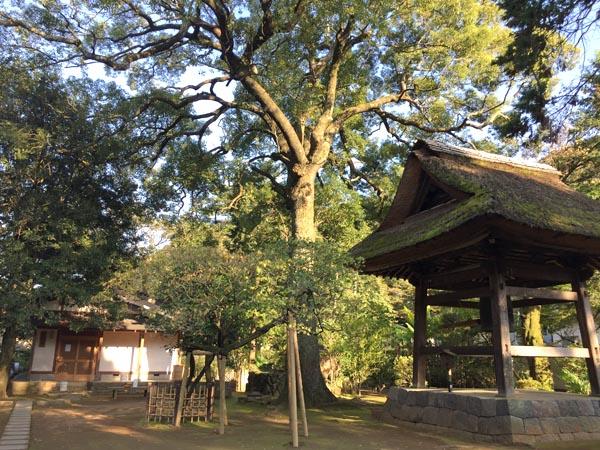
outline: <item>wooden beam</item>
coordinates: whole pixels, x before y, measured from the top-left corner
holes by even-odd
[[[449,324],[441,325],[440,328],[443,329],[469,328],[480,326],[480,320],[478,319],[470,319],[468,320],[460,321],[451,323]]]
[[[477,264],[464,267],[454,270],[437,273],[424,275],[424,280],[428,288],[448,288],[454,285],[480,278],[486,278],[487,273],[481,265]]]
[[[573,276],[573,271],[569,269],[549,264],[530,264],[513,261],[508,262],[507,276],[522,279],[531,280],[554,281],[556,284],[570,282]]]
[[[529,299],[524,299],[512,301],[513,308],[518,308],[536,306],[540,305],[559,304],[572,304],[575,302],[562,300],[552,299],[528,298]]]
[[[440,346],[436,347],[426,346],[421,349],[423,354],[428,355],[436,355],[441,354],[445,352],[450,352],[455,354],[459,356],[474,356],[478,357],[487,356],[485,357],[493,356],[493,346]]]
[[[594,322],[594,318],[585,284],[581,280],[577,275],[573,280],[572,284],[572,288],[577,294],[576,312],[583,344],[589,351],[589,356],[586,360],[586,364],[588,371],[588,376],[591,387],[591,393],[596,396],[600,396],[600,351],[598,339]]]
[[[420,388],[424,388],[426,380],[426,356],[421,353],[421,349],[425,346],[426,340],[426,331],[427,289],[423,281],[420,281],[415,288],[415,300],[413,350],[413,387]]]
[[[494,360],[497,386],[499,395],[504,396],[514,394],[513,367],[511,353],[510,331],[507,293],[503,274],[498,271],[498,264],[495,260],[490,264],[489,278],[492,321],[492,340],[494,351]]]
[[[571,302],[576,302],[578,298],[576,292],[572,291],[563,291],[541,288],[532,288],[508,286],[506,288],[506,294],[510,296],[528,298],[549,299],[553,300]]]
[[[453,307],[462,308],[479,309],[479,301],[470,301],[456,300],[458,301],[442,302],[429,302],[428,300],[428,305],[432,306],[436,306]]]
[[[483,296],[487,296],[490,294],[489,287],[478,288],[466,289],[454,291],[450,291],[432,295],[426,297],[427,304],[434,305],[442,305],[453,302],[458,300],[465,299],[478,298]]]
[[[590,354],[588,348],[558,347],[534,346],[511,346],[511,352],[512,356],[533,357],[562,357],[585,358],[589,358]]]

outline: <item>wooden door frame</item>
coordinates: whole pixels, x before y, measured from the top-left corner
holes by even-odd
[[[79,333],[73,332],[69,330],[61,329],[57,336],[57,343],[54,358],[54,366],[53,370],[54,374],[54,378],[58,381],[92,381],[95,379],[96,373],[98,349],[100,341],[101,331],[97,330],[85,330]],[[58,363],[57,358],[59,357],[60,349],[64,338],[75,338],[77,341],[77,352],[75,360],[75,373],[77,370],[77,364],[80,347],[80,341],[83,339],[94,339],[94,347],[93,354],[90,360],[92,364],[92,367],[90,373],[85,375],[71,374],[58,374]]]

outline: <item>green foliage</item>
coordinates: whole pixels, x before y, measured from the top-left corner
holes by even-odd
[[[140,214],[133,169],[127,163],[130,141],[115,133],[114,106],[122,94],[115,87],[86,79],[63,81],[55,71],[39,69],[23,61],[7,58],[0,65],[0,77],[5,81],[0,96],[0,258],[0,298],[3,304],[0,319],[4,325],[14,324],[26,331],[32,317],[48,317],[47,302],[54,301],[59,305],[86,305],[100,285],[131,251],[135,242],[135,217]]]
[[[396,323],[395,316],[389,296],[387,287],[383,281],[374,277],[362,277],[358,274],[348,273],[349,278],[354,278],[352,290],[346,291],[344,300],[338,304],[334,312],[335,316],[328,321],[330,325],[324,337],[328,352],[336,357],[343,375],[347,377],[356,393],[361,384],[388,361],[393,360],[403,336],[402,330],[405,330]]]
[[[514,37],[506,52],[497,62],[503,65],[509,76],[524,79],[513,110],[496,122],[500,134],[512,138],[523,138],[531,145],[537,141],[555,139],[557,129],[553,129],[552,115],[562,118],[562,114],[558,114],[551,109],[557,106],[559,113],[561,108],[569,109],[567,103],[572,100],[571,95],[566,95],[562,98],[556,98],[555,88],[558,74],[573,67],[577,49],[573,43],[588,31],[593,21],[586,22],[585,17],[592,12],[596,0],[540,1],[503,0],[498,3],[504,8],[506,24],[514,31]]]
[[[546,382],[542,381],[529,377],[521,378],[516,380],[516,387],[520,389],[541,390],[549,391],[553,391],[553,387],[551,383],[550,385]]]
[[[394,381],[395,385],[400,386],[407,387],[411,386],[412,382],[413,360],[412,356],[406,356],[400,355],[395,358],[394,363],[394,374],[395,376]]]
[[[563,366],[560,370],[559,375],[569,392],[586,395],[589,395],[591,391],[586,369],[583,361],[575,362],[571,361]]]
[[[148,256],[138,267],[127,273],[116,284],[121,295],[154,299],[158,308],[147,313],[151,324],[161,330],[179,337],[179,346],[186,350],[200,349],[216,353],[225,354],[248,343],[251,335],[266,325],[267,329],[280,323],[284,309],[265,296],[260,268],[249,256],[231,253],[221,246],[209,247],[199,245],[193,240],[181,240]]]
[[[595,199],[600,199],[600,178],[598,174],[600,170],[600,53],[592,65],[584,75],[586,82],[574,113],[571,126],[566,137],[566,142],[549,153],[546,160],[562,171],[565,182]]]

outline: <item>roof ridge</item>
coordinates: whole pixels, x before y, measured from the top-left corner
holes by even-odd
[[[548,164],[536,162],[519,161],[507,156],[495,154],[478,150],[470,149],[453,145],[430,139],[424,139],[416,142],[415,147],[420,143],[425,144],[432,152],[440,152],[453,155],[499,163],[509,165],[516,167],[531,169],[556,175],[561,175],[560,171]]]

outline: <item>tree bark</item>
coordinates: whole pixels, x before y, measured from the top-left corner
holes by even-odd
[[[316,231],[314,211],[315,205],[315,183],[316,171],[312,170],[311,173],[301,176],[295,176],[291,177],[292,181],[290,192],[292,211],[292,217],[293,235],[295,239],[311,242],[316,241]]]
[[[317,233],[315,222],[315,181],[318,167],[307,167],[305,172],[298,176],[294,174],[289,179],[293,233],[295,239],[311,242],[316,241]],[[320,355],[318,337],[314,334],[298,334],[298,344],[306,407],[310,407],[335,402],[336,398],[327,387],[320,368]],[[284,386],[281,396],[282,400],[287,401],[287,386]]]
[[[541,306],[535,306],[527,309],[523,317],[523,335],[524,345],[535,346],[543,346],[544,344],[541,326]],[[548,358],[535,357],[527,358],[531,378],[541,383],[548,388],[552,388],[553,384],[552,379],[552,374]]]
[[[9,378],[10,365],[13,359],[15,352],[17,336],[16,329],[14,326],[10,325],[5,328],[2,338],[2,343],[0,349],[0,399],[7,399],[7,390]]]

